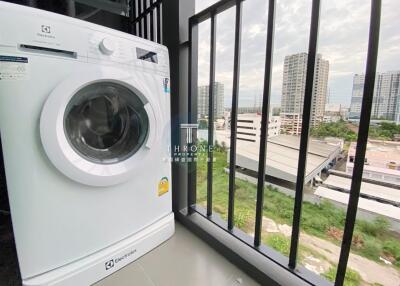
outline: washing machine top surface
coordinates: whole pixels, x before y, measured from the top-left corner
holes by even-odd
[[[101,26],[69,17],[23,6],[0,2],[0,13],[3,27],[0,31],[0,52],[11,52],[21,54],[63,57],[65,59],[77,60],[88,63],[129,65],[131,69],[145,70],[149,72],[169,76],[169,65],[168,52],[165,46],[128,34]]]

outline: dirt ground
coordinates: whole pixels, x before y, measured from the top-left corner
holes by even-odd
[[[367,283],[362,285],[371,285],[375,283],[386,286],[400,286],[400,272],[392,266],[380,264],[376,262],[355,254],[350,254],[348,263],[348,267],[358,272],[363,281]],[[324,259],[310,255],[305,258],[303,262],[305,267],[314,272],[320,274],[326,272],[331,265],[337,265],[340,253],[340,247],[329,241],[303,233],[300,234],[300,243],[305,246],[321,255]],[[291,237],[291,227],[284,224],[277,224],[271,219],[264,217],[263,220],[263,227],[266,232],[271,233],[280,233],[287,237]]]

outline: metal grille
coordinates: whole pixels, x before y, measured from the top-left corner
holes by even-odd
[[[163,43],[162,34],[162,0],[130,0],[130,20],[131,30],[130,32],[134,35],[159,43]]]
[[[189,21],[189,123],[197,123],[197,81],[198,59],[198,25],[206,20],[211,19],[209,89],[209,110],[208,143],[210,148],[213,143],[213,113],[215,73],[216,31],[216,18],[218,14],[232,7],[236,9],[232,98],[231,117],[231,142],[229,174],[229,198],[227,223],[218,221],[212,214],[212,200],[213,190],[212,186],[213,158],[212,152],[208,151],[207,178],[207,207],[205,211],[200,207],[196,205],[196,161],[189,163],[188,192],[188,215],[199,213],[245,243],[307,282],[311,277],[307,274],[293,271],[297,265],[301,215],[303,199],[304,182],[307,159],[312,99],[312,91],[316,62],[320,12],[320,0],[313,0],[312,5],[304,105],[302,119],[303,124],[301,135],[297,177],[290,252],[288,262],[271,255],[261,243],[262,215],[263,215],[267,133],[268,129],[268,112],[270,108],[272,64],[276,0],[269,0],[265,69],[262,109],[262,118],[258,173],[256,212],[254,232],[254,240],[244,237],[240,231],[234,227],[234,219],[235,201],[234,197],[237,125],[238,96],[240,61],[242,18],[242,0],[222,0],[191,17]],[[353,175],[342,243],[335,285],[343,286],[355,223],[363,171],[374,88],[376,71],[381,13],[381,0],[371,0],[371,11],[369,27],[369,38],[366,68],[366,77],[363,94],[360,124]]]

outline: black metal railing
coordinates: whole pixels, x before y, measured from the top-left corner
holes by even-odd
[[[266,48],[265,73],[264,76],[263,101],[262,108],[261,133],[258,174],[265,174],[266,160],[266,153],[268,129],[268,115],[270,107],[271,87],[272,65],[274,32],[275,16],[275,0],[269,1],[268,14],[267,39]],[[257,189],[256,215],[255,226],[254,244],[257,248],[260,245],[262,224],[262,216],[264,201],[264,195],[265,175],[261,176],[258,176]]]
[[[228,229],[232,230],[234,226],[234,189],[235,181],[236,151],[236,147],[237,133],[235,132],[237,129],[237,115],[239,92],[240,65],[241,45],[242,16],[242,3],[241,1],[236,5],[235,28],[235,43],[234,50],[233,83],[231,118],[231,135],[232,133],[230,144],[231,148],[230,157],[230,163],[231,161],[229,172],[229,187],[228,210]]]
[[[348,205],[344,231],[336,279],[336,285],[343,285],[353,235],[359,198],[365,159],[365,155],[367,146],[369,126],[374,92],[376,74],[379,39],[380,28],[381,8],[381,0],[372,0],[370,22],[368,47],[365,80],[361,110],[360,120],[355,158]]]
[[[159,43],[163,43],[162,36],[162,0],[130,0],[130,20],[131,30],[130,32],[134,35]]]
[[[187,216],[197,213],[202,215],[205,219],[213,222],[252,248],[278,264],[303,280],[315,284],[314,274],[303,271],[297,271],[298,267],[297,263],[304,184],[307,159],[314,77],[316,62],[320,12],[320,0],[313,0],[312,5],[304,105],[303,110],[302,125],[293,217],[293,223],[289,259],[282,259],[261,244],[262,216],[263,216],[266,154],[267,150],[268,114],[270,107],[273,48],[276,0],[269,0],[265,68],[263,94],[261,136],[259,158],[254,240],[245,237],[234,227],[236,150],[238,97],[240,74],[241,35],[242,17],[242,0],[222,0],[191,17],[189,21],[189,81],[188,97],[189,123],[197,123],[198,39],[198,25],[211,18],[210,49],[209,108],[208,145],[212,148],[214,131],[213,116],[215,72],[216,36],[216,21],[218,14],[234,6],[236,10],[234,51],[233,85],[232,92],[229,182],[228,218],[226,223],[221,223],[213,214],[212,203],[213,187],[212,183],[213,167],[212,152],[208,151],[207,176],[207,207],[205,211],[196,204],[196,161],[189,162],[188,185],[188,207]],[[366,67],[366,78],[364,88],[359,132],[351,188],[335,285],[342,286],[344,282],[356,217],[365,156],[375,80],[380,25],[381,7],[381,0],[371,0],[370,26],[367,62]]]
[[[289,268],[296,268],[299,241],[301,213],[303,199],[304,181],[306,170],[308,147],[308,141],[310,126],[311,112],[312,98],[314,82],[314,75],[316,63],[319,24],[320,10],[320,0],[313,0],[312,5],[311,22],[310,31],[308,53],[307,68],[305,90],[303,111],[302,120],[301,136],[299,154],[296,183],[294,208],[292,229],[291,244],[289,258]]]

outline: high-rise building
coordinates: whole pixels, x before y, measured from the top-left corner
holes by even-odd
[[[398,125],[400,125],[400,100],[397,100],[396,104],[395,117],[395,123]]]
[[[364,82],[365,76],[362,74],[355,74],[353,78],[353,84],[352,95],[349,114],[349,119],[360,119],[361,105],[363,93]]]
[[[394,120],[395,122],[400,116],[400,108],[396,107],[400,104],[400,71],[393,71],[391,72],[378,73],[376,78],[375,85],[373,102],[371,112],[371,118],[376,119]],[[349,118],[352,119],[360,119],[361,106],[365,79],[365,74],[355,74],[353,80],[353,87]]]
[[[214,98],[213,102],[214,108],[214,119],[223,118],[224,114],[224,85],[219,82],[214,82]],[[198,86],[198,117],[201,118],[208,117],[209,109],[209,85]]]
[[[282,87],[281,108],[282,128],[285,133],[297,135],[301,133],[303,107],[306,81],[308,54],[306,53],[300,53],[292,55],[286,56],[284,61],[283,82]],[[324,60],[320,54],[317,55],[314,81],[312,106],[311,115],[311,126],[315,126],[323,121],[327,92],[329,69],[329,60]]]

